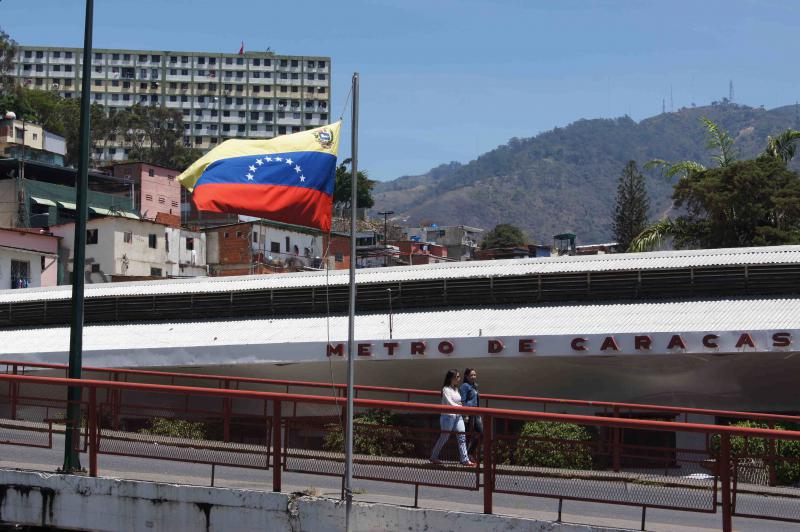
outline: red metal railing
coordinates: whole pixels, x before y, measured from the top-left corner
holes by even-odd
[[[522,404],[529,407],[538,407],[545,411],[549,408],[568,407],[591,409],[593,414],[598,411],[612,417],[623,417],[627,413],[642,412],[681,416],[686,421],[689,415],[706,416],[728,419],[759,421],[772,425],[782,423],[800,424],[800,416],[687,407],[603,401],[594,401],[481,393],[482,404],[488,408],[493,403]],[[345,397],[346,385],[328,382],[272,379],[221,375],[85,366],[82,368],[84,377],[90,377],[93,372],[106,380],[128,382],[137,378],[164,379],[168,385],[175,385],[180,382],[189,385],[207,387],[211,385],[227,389],[240,389],[241,384],[260,385],[267,387],[281,387],[289,394],[291,389],[302,388],[317,390],[334,391],[337,397]],[[436,390],[416,389],[363,385],[355,385],[355,398],[369,394],[393,396],[410,403],[413,398],[432,398],[438,403],[442,392]],[[67,365],[6,360],[0,360],[0,366],[5,366],[5,372],[16,375],[25,374],[27,370],[55,370],[67,372]]]
[[[357,398],[354,477],[387,482],[483,491],[485,512],[492,513],[493,493],[500,493],[712,513],[721,507],[723,530],[730,530],[733,515],[800,522],[799,490],[789,485],[800,474],[799,431],[752,428],[491,408],[454,408],[439,405]],[[280,491],[283,471],[335,476],[343,475],[342,432],[343,398],[316,395],[12,375],[0,375],[0,444],[52,446],[66,407],[66,387],[82,387],[82,450],[88,453],[90,475],[98,474],[98,455],[113,455],[272,470],[273,490]],[[452,438],[443,452],[444,465],[431,464],[427,459],[440,431],[419,424],[420,416],[445,413],[483,417],[485,429],[478,449],[479,468],[468,468],[450,460],[458,455]],[[770,487],[757,480],[756,470],[763,479],[772,464],[785,487]],[[646,436],[636,443],[607,437],[622,430]],[[171,432],[164,434],[156,430],[157,420],[167,420]],[[180,433],[187,426],[193,431]]]

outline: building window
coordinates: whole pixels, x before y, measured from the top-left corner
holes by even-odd
[[[123,235],[123,239],[124,243],[128,243],[128,244],[132,243],[132,232],[124,232]]]
[[[341,263],[345,261],[344,260],[343,254],[335,254],[335,262]]]
[[[100,265],[96,263],[92,263],[94,264],[91,264],[90,271],[93,273],[99,273],[100,271]]]
[[[28,288],[30,281],[30,261],[20,261],[11,259],[10,263],[11,285],[11,289],[24,288]]]
[[[273,253],[280,253],[280,243],[278,242],[271,242],[270,251]]]
[[[98,229],[87,229],[86,234],[86,244],[97,244],[98,242]]]
[[[150,168],[148,171],[148,175],[151,177],[155,176],[154,175],[154,169]]]
[[[230,238],[229,237],[229,233],[228,232],[224,232],[223,234],[223,238],[226,239]]]
[[[149,248],[156,249],[157,247],[157,235],[155,234],[149,234],[148,237],[148,242]]]
[[[177,208],[179,206],[177,201],[172,201],[171,204],[171,206]]]
[[[194,238],[188,237],[186,239],[186,250],[194,250]]]
[[[150,270],[150,275],[153,276],[161,277],[162,275],[162,270],[161,268],[151,267]]]
[[[258,243],[258,233],[254,231],[252,234],[253,236],[253,241],[254,243]]]
[[[285,237],[285,251],[288,253],[290,250],[290,237],[286,236],[288,237]]]
[[[146,194],[145,197],[146,201],[151,201],[153,200],[153,196],[150,194]]]
[[[165,197],[161,196],[159,196],[158,203],[161,204],[165,204],[166,201]]]

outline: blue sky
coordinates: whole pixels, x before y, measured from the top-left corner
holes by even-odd
[[[659,113],[664,97],[669,108],[671,86],[675,109],[694,103],[701,105],[728,95],[728,82],[733,79],[736,102],[770,108],[800,101],[800,72],[797,68],[796,26],[800,18],[800,2],[769,0],[638,1],[597,0],[521,1],[503,0],[359,0],[284,2],[261,0],[228,0],[222,3],[203,0],[96,0],[94,40],[95,47],[171,50],[237,51],[241,40],[250,51],[270,48],[278,53],[332,56],[333,111],[340,115],[353,71],[361,74],[360,167],[381,180],[423,173],[436,165],[453,160],[466,162],[514,137],[528,137],[581,118],[629,115],[638,120]],[[0,26],[19,42],[33,45],[82,46],[84,2],[79,0],[0,0]],[[349,156],[349,142],[344,142],[340,156]]]

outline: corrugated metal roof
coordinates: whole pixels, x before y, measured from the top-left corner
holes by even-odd
[[[426,265],[362,269],[357,271],[357,284],[417,281],[439,279],[501,277],[519,275],[588,272],[600,272],[736,265],[780,264],[800,263],[800,245],[784,246],[691,250],[561,257],[516,259],[443,263]],[[91,285],[86,286],[85,298],[97,297],[224,292],[263,289],[294,288],[333,285],[345,285],[349,282],[347,270],[227,277],[201,278]],[[0,303],[69,299],[71,295],[71,286],[0,291]]]
[[[441,311],[397,313],[393,315],[393,339],[536,335],[572,335],[711,331],[800,330],[800,298],[767,299],[763,297],[718,300],[570,305],[524,306],[462,309]],[[84,327],[84,350],[111,350],[225,346],[306,342],[342,341],[347,339],[347,316],[324,317],[314,316],[273,319],[191,321],[176,323],[148,323],[113,325],[92,325]],[[69,327],[0,330],[0,342],[5,353],[67,352],[69,345]],[[388,314],[365,314],[357,316],[355,327],[357,340],[388,338]]]

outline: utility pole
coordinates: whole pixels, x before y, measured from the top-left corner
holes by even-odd
[[[383,238],[384,248],[384,266],[388,266],[388,258],[387,254],[386,249],[388,249],[387,241],[388,231],[388,216],[395,213],[393,211],[382,211],[377,214],[384,216],[384,234]]]

